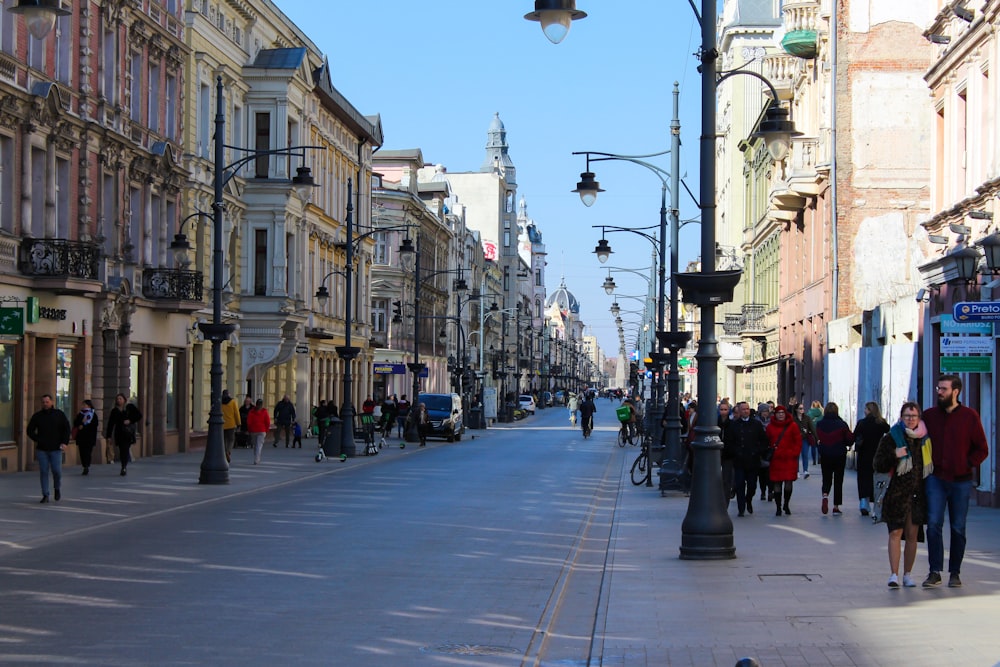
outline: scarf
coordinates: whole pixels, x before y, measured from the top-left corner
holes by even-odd
[[[89,425],[92,421],[94,414],[93,409],[85,409],[81,411],[82,419],[82,423],[84,426]]]
[[[927,427],[921,419],[916,429],[909,429],[900,421],[890,428],[890,433],[898,448],[901,447],[907,450],[906,455],[900,458],[897,463],[896,474],[902,475],[912,471],[913,465],[908,438],[922,444],[927,436]],[[923,470],[923,477],[927,477],[932,472],[932,466],[925,466]]]

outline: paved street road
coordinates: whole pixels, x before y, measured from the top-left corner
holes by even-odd
[[[490,429],[489,435],[348,469],[329,464],[332,473],[272,489],[70,535],[33,549],[0,556],[0,625],[5,644],[0,663],[91,665],[418,665],[465,664],[518,665],[524,660],[566,665],[586,664],[596,619],[609,538],[609,518],[621,478],[612,449],[613,413],[603,409],[606,433],[587,442],[569,425],[565,409],[546,410],[510,428]]]

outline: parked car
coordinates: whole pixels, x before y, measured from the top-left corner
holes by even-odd
[[[531,395],[524,394],[519,396],[519,408],[529,414],[533,415],[535,414],[536,406],[534,399]]]
[[[543,406],[547,407],[551,407],[553,404],[553,397],[551,392],[547,391],[541,393],[541,399]]]
[[[554,404],[562,406],[562,405],[566,405],[567,396],[565,390],[560,390],[555,393],[554,400]]]
[[[419,394],[419,401],[426,405],[430,422],[429,437],[445,438],[448,442],[460,441],[464,430],[464,417],[461,398],[458,394],[452,393],[448,394]]]

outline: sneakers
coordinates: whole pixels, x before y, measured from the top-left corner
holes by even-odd
[[[860,512],[862,516],[869,516],[869,501],[866,497],[860,500]]]
[[[822,514],[826,515],[829,510],[829,502],[828,497],[824,496],[822,500],[822,504],[821,508]]]
[[[803,476],[804,479],[808,479],[810,477],[810,473],[807,471],[806,471]]]
[[[908,588],[917,586],[915,582],[909,573],[904,573],[902,581],[903,586]]]
[[[942,582],[942,580],[939,572],[931,571],[921,585],[925,588],[932,588],[940,586]]]
[[[833,508],[832,515],[834,516],[838,516],[842,515],[842,512],[838,505]]]
[[[890,577],[887,584],[889,588],[895,590],[900,588],[898,578],[896,573],[893,573]]]
[[[953,588],[958,588],[962,587],[962,583],[960,577],[958,573],[951,573],[949,577],[948,587]],[[58,500],[58,493],[57,491],[56,499]]]

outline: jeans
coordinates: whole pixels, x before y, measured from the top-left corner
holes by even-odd
[[[945,508],[947,504],[950,530],[950,555],[948,572],[959,575],[966,547],[966,523],[972,487],[972,480],[949,482],[941,479],[932,474],[925,479],[925,488],[928,510],[927,542],[930,571],[939,572],[943,571],[943,528]]]
[[[266,434],[265,432],[251,432],[250,436],[254,451],[254,464],[259,464],[261,460],[263,446]]]
[[[49,451],[36,450],[36,458],[39,464],[40,477],[42,494],[46,497],[50,495],[49,486],[49,479],[50,469],[53,480],[55,490],[61,490],[61,468],[63,453],[60,449]]]
[[[231,460],[231,455],[235,440],[236,429],[235,427],[231,429],[224,429],[223,433],[224,437],[224,446],[227,462]]]
[[[811,448],[808,442],[804,442],[802,447],[800,456],[801,462],[801,467],[803,474],[808,472],[810,456],[810,450]]]
[[[828,456],[820,454],[820,463],[822,471],[822,492],[825,497],[829,494],[832,486],[833,492],[833,504],[836,508],[843,504],[843,485],[846,463],[846,454],[838,456]]]

